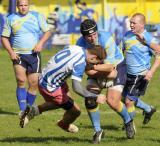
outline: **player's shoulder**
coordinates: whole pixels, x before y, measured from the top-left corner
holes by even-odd
[[[130,30],[126,32],[124,36],[129,36],[133,35],[133,32]]]
[[[99,32],[98,30],[98,35],[103,38],[103,37],[108,38],[112,36],[113,35],[109,32],[105,30],[100,30]]]
[[[72,49],[82,50],[82,47],[77,45],[68,45],[66,46],[65,47],[65,48]]]
[[[18,13],[11,13],[13,14],[8,14],[7,13],[6,18],[11,19],[12,19],[18,16]]]
[[[42,14],[36,11],[29,11],[28,13],[37,17],[41,15],[42,15]]]
[[[110,42],[115,43],[114,39],[111,33],[107,31],[99,31],[98,34],[98,40],[101,46],[105,48],[106,47],[106,43],[112,43]]]
[[[83,36],[80,36],[77,41],[76,44],[76,45],[83,46],[86,42]]]
[[[130,30],[128,31],[124,34],[124,36],[123,40],[129,39],[135,37],[134,33]]]
[[[111,41],[112,40],[113,42],[114,39],[111,33],[107,31],[99,31],[98,34],[98,39],[100,43],[100,44],[105,46],[106,43]]]
[[[149,37],[154,37],[152,33],[145,30],[144,32],[144,36],[145,35]]]
[[[68,49],[74,52],[83,52],[84,51],[83,47],[76,45],[68,45],[64,47],[64,49]]]

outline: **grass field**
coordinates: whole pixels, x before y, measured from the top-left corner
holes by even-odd
[[[86,146],[91,145],[91,141],[93,133],[93,130],[86,111],[84,105],[83,98],[71,92],[75,100],[79,105],[81,107],[82,113],[75,123],[80,129],[77,134],[73,134],[67,133],[62,130],[56,126],[56,121],[62,118],[63,110],[59,110],[51,111],[45,113],[36,118],[32,121],[23,130],[19,126],[19,120],[17,115],[19,110],[18,107],[15,94],[16,84],[12,67],[12,64],[6,51],[1,49],[0,52],[0,146],[7,146],[11,145],[16,146],[71,146]],[[101,114],[101,122],[102,126],[105,131],[106,135],[105,137],[99,145],[100,146],[160,146],[160,117],[159,113],[160,109],[160,83],[160,71],[157,71],[152,81],[151,82],[143,100],[157,107],[157,113],[153,116],[152,120],[148,125],[144,126],[142,124],[143,119],[142,112],[143,111],[137,110],[137,114],[135,120],[136,127],[137,131],[135,139],[131,140],[126,139],[125,131],[122,131],[122,121],[120,117],[105,104],[100,106]],[[43,51],[42,56],[43,66],[46,61],[58,50],[47,50]],[[39,104],[43,102],[43,98],[38,94],[37,98],[36,103]]]

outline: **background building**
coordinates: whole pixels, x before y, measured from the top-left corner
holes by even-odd
[[[31,10],[35,10],[43,13],[47,17],[57,6],[59,9],[58,13],[59,19],[58,24],[58,28],[60,35],[56,36],[56,42],[54,41],[52,42],[59,43],[67,42],[70,43],[74,43],[76,39],[79,35],[80,30],[80,24],[84,19],[89,18],[94,19],[98,24],[99,29],[103,30],[107,30],[111,32],[115,37],[118,45],[125,31],[129,29],[128,24],[129,17],[134,13],[139,12],[145,14],[147,21],[147,29],[150,29],[150,31],[154,31],[155,35],[159,36],[160,30],[159,21],[160,23],[160,0],[62,0],[44,0],[46,1],[40,0],[31,0]],[[9,5],[10,0],[2,0],[0,7],[0,13],[5,15],[8,11]],[[58,42],[59,38],[62,41]]]

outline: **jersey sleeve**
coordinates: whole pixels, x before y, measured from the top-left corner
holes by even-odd
[[[44,15],[40,14],[39,13],[38,18],[39,24],[42,31],[42,32],[46,32],[49,31],[49,28],[45,18]]]
[[[108,40],[105,44],[105,48],[107,53],[107,59],[105,61],[106,63],[117,64],[117,62],[121,62],[119,61],[123,59],[122,53],[123,54],[121,49],[117,46],[112,36],[110,36]]]
[[[83,77],[83,75],[85,71],[86,63],[84,58],[84,56],[82,60],[77,62],[77,63],[74,64],[72,73],[71,78],[76,80],[81,81]]]
[[[10,37],[11,31],[11,27],[9,21],[9,19],[7,17],[5,23],[3,27],[2,36],[6,37]]]

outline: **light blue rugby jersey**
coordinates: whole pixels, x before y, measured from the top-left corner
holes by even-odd
[[[55,55],[49,60],[47,65],[43,68],[42,72],[39,78],[39,82],[41,86],[51,92],[56,90],[58,88],[63,85],[67,77],[71,76],[71,78],[76,80],[81,81],[83,77],[83,75],[85,71],[86,61],[85,62],[86,56],[83,48],[75,45],[70,45],[72,46],[67,46],[62,50]]]
[[[98,38],[96,46],[97,45],[101,45],[103,49],[104,48],[106,50],[107,56],[104,62],[112,64],[117,65],[124,60],[124,58],[122,50],[120,50],[120,49],[116,44],[113,38],[109,32],[103,31],[99,31],[98,34]],[[92,48],[92,46],[87,43],[83,36],[82,36],[78,39],[77,44],[77,45],[81,46],[85,48]]]
[[[29,12],[23,16],[18,13],[12,14],[8,16],[7,15],[6,21],[2,34],[2,36],[6,37],[10,37],[10,42],[12,47],[16,53],[23,54],[31,54],[33,50],[39,39],[41,32],[45,32],[49,30],[48,26],[44,17],[44,16],[37,12],[31,11]]]
[[[154,51],[148,46],[143,44],[139,41],[137,39],[135,35],[130,31],[128,31],[125,35],[122,41],[122,42],[121,46],[123,50],[124,48],[124,54],[126,58],[127,69],[127,73],[129,74],[136,75],[143,73],[142,72],[150,69],[151,65],[150,63],[152,55],[154,54]],[[149,33],[146,31],[145,30],[143,34],[148,41],[148,42],[153,43],[158,43],[156,39]]]

